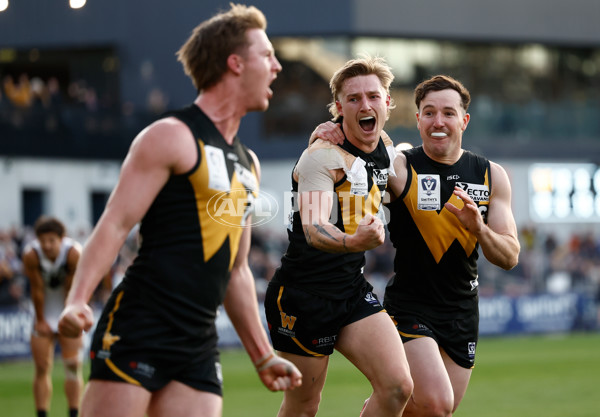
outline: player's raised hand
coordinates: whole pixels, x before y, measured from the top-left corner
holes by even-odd
[[[79,337],[83,331],[89,331],[93,324],[93,313],[90,307],[86,304],[70,304],[65,307],[59,319],[58,328],[60,334],[67,337]]]
[[[485,226],[477,205],[461,187],[455,187],[454,194],[462,200],[464,204],[462,208],[460,208],[448,202],[444,206],[447,210],[454,214],[460,221],[466,229],[475,234],[478,234],[480,230]]]
[[[291,362],[278,356],[272,351],[254,363],[262,383],[271,391],[281,391],[294,389],[302,384],[302,375],[295,365]]]

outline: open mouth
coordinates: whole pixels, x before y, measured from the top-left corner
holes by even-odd
[[[433,137],[446,137],[447,135],[446,133],[442,132],[432,132],[431,135]]]
[[[368,117],[364,117],[359,120],[359,124],[362,130],[366,132],[370,132],[374,130],[375,128],[376,121],[375,117],[371,116],[366,116]]]

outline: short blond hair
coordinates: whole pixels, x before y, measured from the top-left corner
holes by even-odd
[[[344,84],[349,79],[358,76],[362,76],[374,74],[379,78],[382,86],[388,95],[390,94],[390,87],[394,77],[390,67],[382,57],[374,57],[367,56],[346,61],[346,64],[334,73],[330,81],[330,87],[332,95],[332,101],[328,106],[328,110],[332,115],[334,120],[340,116],[337,109],[336,102]],[[395,107],[393,99],[390,99],[390,104],[388,108],[388,118],[390,110]]]
[[[227,70],[227,58],[234,53],[241,53],[249,44],[246,34],[249,29],[259,29],[266,30],[267,22],[263,13],[257,7],[230,3],[230,9],[214,16],[198,25],[176,54],[179,60],[183,65],[185,73],[191,78],[194,85],[199,92],[218,83],[223,75]]]

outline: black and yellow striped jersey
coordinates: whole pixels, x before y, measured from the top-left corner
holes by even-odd
[[[210,119],[195,104],[165,115],[178,118],[188,126],[196,141],[198,156],[195,166],[187,173],[180,175],[172,175],[156,197],[140,224],[140,237],[141,243],[138,255],[127,272],[123,282],[127,291],[133,290],[160,315],[176,327],[192,333],[198,333],[198,327],[214,326],[217,308],[223,301],[231,270],[238,251],[241,236],[245,226],[246,217],[258,192],[258,181],[252,157],[237,136],[232,145],[227,144]]]
[[[306,241],[296,201],[292,202],[293,211],[290,217],[291,223],[288,229],[289,244],[272,282],[302,289],[307,292],[331,299],[345,299],[365,282],[362,274],[365,261],[364,252],[348,253],[328,253],[310,246]],[[347,174],[333,186],[335,194],[329,221],[346,234],[354,234],[361,219],[368,213],[377,217],[387,184],[388,172],[390,161],[387,147],[392,145],[389,139],[380,139],[377,148],[368,154],[358,149],[347,140],[341,145],[324,144],[341,152],[349,168],[358,157],[364,162],[364,175],[360,175],[360,179],[351,179]],[[297,199],[298,185],[292,174],[292,191],[293,199]]]
[[[421,146],[403,151],[407,159],[407,181],[402,195],[388,206],[390,220],[388,227],[396,252],[394,263],[396,276],[388,283],[384,302],[408,308],[415,306],[437,308],[444,309],[470,309],[477,300],[478,286],[477,275],[478,244],[476,237],[463,226],[455,215],[444,208],[444,203],[449,202],[460,208],[464,203],[453,193],[455,185],[463,188],[473,199],[486,222],[491,189],[490,163],[487,159],[465,150],[459,160],[453,165],[440,164],[430,159]]]

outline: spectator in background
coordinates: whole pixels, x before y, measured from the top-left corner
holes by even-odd
[[[23,256],[24,271],[30,281],[32,299],[35,313],[33,330],[31,338],[31,349],[35,367],[33,390],[36,409],[38,417],[46,417],[49,410],[52,392],[52,380],[51,376],[56,342],[59,344],[65,370],[65,381],[64,386],[70,417],[77,417],[83,382],[81,371],[82,361],[82,337],[70,338],[58,334],[58,320],[74,275],[81,252],[81,245],[65,235],[65,227],[61,221],[52,217],[40,217],[34,227],[36,238],[25,248]]]
[[[14,106],[20,108],[28,108],[32,105],[33,95],[30,82],[29,77],[25,72],[19,76],[17,83],[14,81],[13,77],[9,75],[4,78],[4,90],[7,97]]]
[[[21,270],[21,263],[18,254],[18,247],[12,239],[9,233],[0,230],[0,306],[18,305],[25,294],[25,286],[20,274]]]

